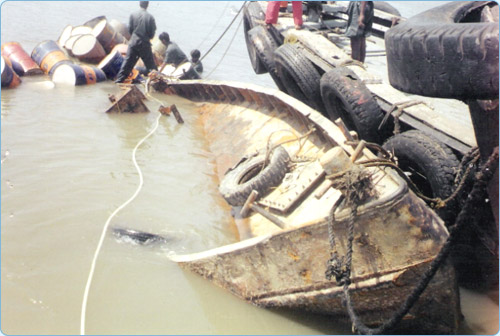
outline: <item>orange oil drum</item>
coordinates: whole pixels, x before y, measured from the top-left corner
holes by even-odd
[[[56,67],[52,75],[52,81],[58,84],[64,84],[76,86],[81,85],[86,85],[93,84],[107,80],[105,73],[100,69],[94,66],[80,65],[72,63],[74,64],[62,64]]]
[[[40,67],[45,73],[52,74],[51,70],[57,65],[62,62],[65,63],[72,63],[66,54],[59,46],[56,42],[51,40],[47,40],[38,44],[34,49],[31,55],[31,57]]]

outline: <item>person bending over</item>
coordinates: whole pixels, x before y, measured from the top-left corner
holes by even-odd
[[[123,83],[128,76],[140,57],[143,61],[148,73],[152,70],[157,70],[152,51],[150,40],[154,37],[156,29],[156,25],[154,17],[146,11],[150,1],[140,1],[139,3],[141,9],[130,16],[129,23],[129,31],[131,35],[131,38],[129,42],[126,56],[115,81],[117,83]]]
[[[185,62],[188,61],[186,54],[181,50],[177,44],[171,41],[168,33],[164,32],[159,35],[160,40],[166,47],[165,57],[163,63],[161,67],[162,68],[167,64],[172,64],[176,67]]]

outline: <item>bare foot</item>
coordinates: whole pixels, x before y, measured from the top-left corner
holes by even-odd
[[[304,29],[303,28],[303,26],[301,25],[295,25],[295,29],[298,30]]]

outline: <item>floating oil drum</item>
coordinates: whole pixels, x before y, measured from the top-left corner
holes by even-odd
[[[124,58],[121,53],[117,50],[115,50],[109,54],[99,63],[98,68],[99,68],[104,71],[108,79],[113,80],[117,75],[119,71],[124,60]]]
[[[71,49],[73,56],[79,59],[80,61],[93,64],[97,64],[105,58],[106,52],[102,46],[97,40],[94,35],[86,34],[78,37],[73,44]]]
[[[64,46],[66,42],[71,36],[72,30],[73,30],[73,26],[71,25],[67,25],[63,30],[57,42],[59,42],[58,43],[60,47],[64,47]]]
[[[52,81],[58,84],[64,84],[76,86],[79,85],[85,85],[94,84],[98,82],[106,81],[106,76],[102,70],[96,67],[71,63],[72,64],[64,64],[57,66],[52,75]]]
[[[111,19],[109,22],[109,24],[114,30],[122,35],[125,39],[130,40],[130,36],[131,37],[128,29],[126,25],[123,23],[115,19]]]
[[[87,27],[93,28],[101,21],[106,19],[106,17],[104,16],[98,16],[84,23],[84,26],[89,26]]]
[[[111,25],[108,24],[107,20],[103,19],[93,29],[92,33],[97,39],[108,53],[112,51],[113,47],[118,44],[127,42],[125,38],[119,33],[114,30]]]
[[[21,82],[21,81],[20,77],[16,74],[12,68],[5,60],[3,56],[1,58],[0,56],[1,62],[1,87],[12,88],[17,87]]]
[[[12,67],[18,75],[39,75],[44,73],[40,68],[26,52],[19,43],[15,42],[9,42],[1,45],[1,50],[2,54],[9,58],[12,64]]]
[[[55,66],[62,62],[67,63],[71,62],[68,57],[55,41],[48,40],[38,44],[34,49],[31,55],[31,57],[40,67],[45,73],[51,73],[51,69]]]

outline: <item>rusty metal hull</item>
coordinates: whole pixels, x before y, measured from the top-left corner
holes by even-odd
[[[262,216],[254,214],[247,220],[261,229],[252,231],[252,236],[237,243],[193,254],[171,256],[172,260],[242,298],[259,306],[295,309],[332,315],[342,319],[348,316],[342,301],[342,289],[336,282],[325,279],[326,263],[330,255],[327,213],[335,201],[335,196],[325,196],[325,202],[321,203],[314,199],[314,190],[319,188],[319,183],[288,213],[275,213],[283,222],[292,223],[283,230],[271,227]],[[367,325],[378,326],[388,319],[412,291],[449,236],[442,221],[424,202],[413,194],[399,177],[390,171],[385,170],[380,174],[381,195],[360,206],[354,224],[353,265],[350,290],[356,311]],[[215,156],[220,178],[243,154],[267,144],[268,135],[288,125],[290,132],[301,134],[313,130],[303,147],[310,153],[315,149],[318,156],[331,147],[339,146],[352,155],[353,148],[345,144],[347,134],[315,111],[298,101],[276,90],[249,85],[201,81],[184,81],[155,87],[166,94],[179,96],[200,103],[195,105],[202,118],[211,150]],[[458,292],[453,269],[447,262],[440,269],[416,304],[398,327],[398,331],[406,333],[432,333],[441,334],[456,333],[461,315]],[[333,228],[337,242],[337,250],[340,255],[347,254],[347,220],[350,210],[344,209],[337,213]],[[368,151],[363,151],[364,158],[375,157]]]

